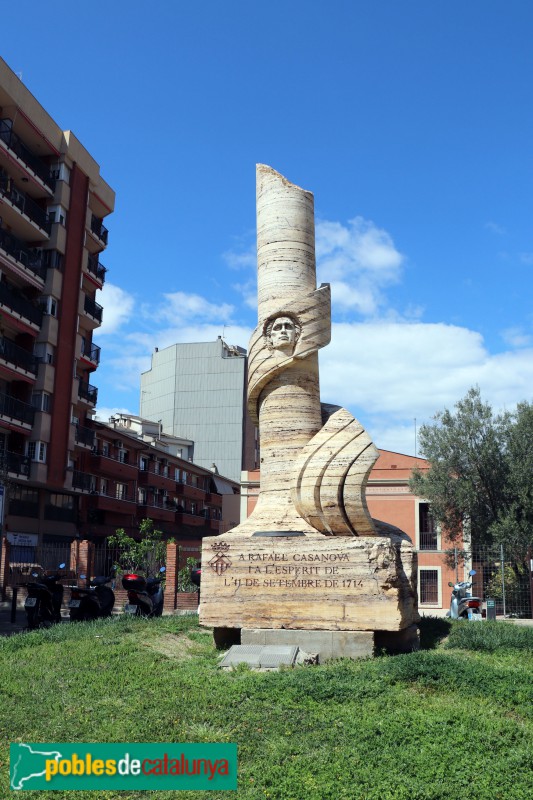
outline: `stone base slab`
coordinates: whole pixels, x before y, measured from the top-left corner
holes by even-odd
[[[260,536],[222,536],[204,539],[202,549],[202,577],[200,611],[200,624],[216,628],[256,629],[284,629],[314,631],[386,631],[397,632],[418,622],[416,587],[417,561],[412,545],[398,537],[345,537],[303,533],[271,536],[262,531]]]
[[[367,631],[296,630],[273,629],[241,629],[241,644],[246,645],[293,645],[308,653],[318,655],[319,663],[332,659],[345,657],[354,659],[372,656],[374,652],[374,633]]]

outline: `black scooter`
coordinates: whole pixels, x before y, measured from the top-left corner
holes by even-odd
[[[65,563],[61,563],[55,572],[47,574],[43,572],[34,571],[30,574],[35,580],[26,585],[27,595],[25,602],[25,609],[27,620],[27,626],[29,630],[48,627],[61,621],[61,609],[64,587],[59,582],[61,576],[59,571],[65,569]]]
[[[157,617],[162,616],[164,600],[164,594],[161,585],[166,567],[161,567],[159,571],[162,576],[157,578],[154,577],[150,578],[134,573],[125,574],[122,578],[122,582],[123,588],[128,592],[128,602],[125,607],[125,613],[136,616],[149,617]]]
[[[111,616],[115,602],[115,596],[112,588],[106,585],[112,581],[114,576],[97,576],[90,580],[88,588],[84,588],[77,586],[71,586],[71,598],[69,602],[70,618],[71,621],[89,621],[99,618]],[[86,579],[86,575],[80,575],[80,579]]]

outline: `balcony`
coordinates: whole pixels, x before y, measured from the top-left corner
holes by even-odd
[[[95,482],[95,478],[90,474],[82,472],[77,470],[73,470],[72,479],[72,485],[73,489],[78,489],[83,491],[90,492]]]
[[[102,242],[107,246],[108,240],[108,230],[103,224],[103,220],[93,214],[91,218],[91,230],[98,238]]]
[[[145,502],[138,502],[138,508],[142,517],[152,519],[156,521],[165,521],[171,523],[173,523],[175,519],[175,508],[167,506],[163,501],[158,500],[154,499],[149,499]]]
[[[5,143],[10,150],[54,193],[55,187],[55,180],[51,175],[49,167],[37,156],[32,153],[26,146],[17,134],[12,131],[13,121],[8,118],[0,119],[0,140]]]
[[[87,267],[89,273],[97,280],[100,285],[103,285],[105,281],[105,277],[107,270],[99,261],[97,255],[89,254],[88,258]]]
[[[197,487],[193,487],[192,485],[179,482],[176,487],[176,492],[180,497],[182,496],[191,500],[199,500],[203,501],[205,499],[206,493],[201,489]]]
[[[24,295],[10,287],[7,283],[0,282],[0,305],[14,314],[18,317],[40,328],[42,322],[43,314],[41,310],[30,302]]]
[[[100,323],[102,322],[103,307],[96,303],[96,302],[86,295],[85,294],[84,301],[84,309],[85,313],[89,315]]]
[[[40,360],[32,353],[20,347],[10,340],[0,336],[0,367],[3,363],[8,366],[23,370],[27,373],[31,373],[33,377],[36,376],[39,362]]]
[[[0,451],[0,471],[7,469],[8,474],[12,474],[18,477],[29,477],[30,471],[30,461],[29,457],[7,451]]]
[[[219,520],[213,520],[207,519],[202,515],[181,511],[177,511],[175,514],[175,521],[178,525],[182,524],[191,525],[197,527],[203,527],[209,531],[216,530],[218,531],[218,526]]]
[[[31,249],[15,236],[3,229],[0,229],[0,249],[17,261],[21,265],[32,272],[42,280],[46,278],[46,266],[43,251]]]
[[[140,468],[138,478],[140,486],[147,487],[151,487],[161,489],[165,489],[168,491],[174,491],[176,485],[174,479],[154,471],[154,468],[151,463],[147,470]]]
[[[95,406],[97,402],[98,393],[98,389],[86,382],[80,380],[78,390],[78,397],[88,403]]]
[[[95,431],[89,428],[84,427],[76,424],[75,439],[76,443],[83,446],[91,448],[94,446],[95,436]]]
[[[132,481],[137,479],[138,470],[136,466],[125,461],[105,455],[100,451],[96,451],[91,457],[91,465],[94,472],[120,481]]]
[[[0,194],[6,199],[24,215],[30,219],[34,224],[48,235],[50,235],[51,228],[48,219],[47,212],[43,209],[28,195],[16,188],[12,179],[8,174],[1,170],[0,175]]]
[[[131,522],[131,516],[136,513],[136,499],[132,490],[126,494],[120,494],[120,496],[110,494],[100,493],[92,495],[89,501],[90,507],[98,510],[122,514],[127,514]]]
[[[93,343],[87,343],[83,338],[82,343],[81,352],[81,356],[87,359],[96,365],[99,364],[101,348]]]
[[[6,394],[0,392],[0,417],[8,419],[24,425],[33,426],[35,415],[35,408],[28,404]]]

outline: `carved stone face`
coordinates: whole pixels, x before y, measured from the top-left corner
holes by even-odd
[[[279,317],[274,320],[271,330],[271,338],[273,349],[293,349],[296,342],[296,330],[295,325],[292,319],[288,317]]]

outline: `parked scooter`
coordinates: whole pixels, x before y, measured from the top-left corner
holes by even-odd
[[[61,563],[53,573],[33,571],[31,575],[35,580],[26,585],[27,595],[25,602],[25,607],[28,629],[45,628],[61,621],[61,609],[64,587],[59,582],[61,576],[59,571],[65,569],[65,563]]]
[[[70,616],[70,621],[88,621],[103,617],[107,617],[111,616],[115,602],[115,596],[112,588],[106,585],[112,581],[114,576],[97,576],[90,580],[87,588],[75,586],[71,586],[71,598],[69,602]],[[82,574],[80,578],[85,580],[86,576]]]
[[[164,600],[164,595],[161,583],[163,579],[163,574],[166,570],[165,566],[159,569],[160,577],[156,577],[147,578],[144,576],[134,573],[125,574],[122,579],[123,588],[128,592],[128,603],[125,607],[125,613],[132,615],[146,617],[157,617],[162,616]]]
[[[483,619],[481,607],[483,602],[480,598],[472,596],[469,591],[472,586],[472,581],[463,581],[455,584],[449,581],[448,585],[453,588],[450,605],[450,609],[447,616],[453,619],[467,619],[473,621],[480,621]],[[476,570],[470,570],[469,575],[472,579],[476,573]]]

